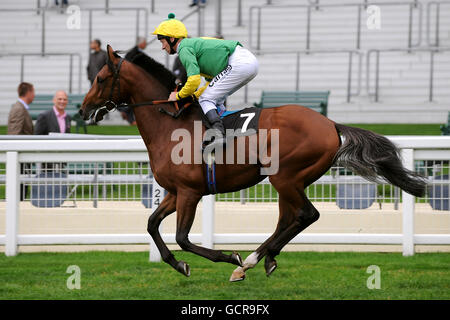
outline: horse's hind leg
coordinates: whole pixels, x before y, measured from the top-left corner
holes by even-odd
[[[272,242],[268,243],[265,249],[266,250],[265,269],[268,277],[275,269],[277,265],[275,258],[280,252],[285,245],[297,235],[313,223],[319,219],[320,215],[316,208],[312,204],[306,197],[306,195],[303,195],[304,199],[304,206],[300,209],[294,209],[295,218],[294,222],[282,231]]]
[[[236,268],[231,276],[230,281],[238,281],[245,279],[245,271],[255,266],[264,256],[266,257],[265,266],[266,273],[268,276],[274,271],[277,266],[275,258],[289,241],[319,218],[319,213],[307,198],[303,191],[299,191],[294,188],[290,187],[285,190],[281,189],[278,190],[280,195],[279,200],[280,215],[277,227],[273,235],[269,238],[248,257],[243,261],[243,267]]]
[[[195,245],[189,241],[188,235],[194,221],[196,208],[201,196],[202,195],[195,195],[191,192],[181,193],[179,192],[177,196],[177,204],[176,208],[177,214],[177,220],[176,241],[182,249],[196,254],[206,258],[214,262],[226,262],[241,266],[242,262],[240,255],[237,253],[232,253],[231,255],[227,255],[218,250],[209,249]],[[189,266],[183,262],[184,266],[179,265],[177,270],[188,276],[190,275]],[[181,267],[184,269],[178,269]],[[185,272],[181,271],[185,269]]]

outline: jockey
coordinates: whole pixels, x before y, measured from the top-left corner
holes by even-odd
[[[181,21],[175,19],[175,15],[171,13],[166,20],[159,24],[153,33],[162,44],[162,49],[171,54],[178,53],[179,58],[186,70],[188,78],[182,89],[178,93],[172,92],[169,97],[170,102],[194,95],[198,98],[199,103],[208,120],[216,131],[216,136],[213,143],[216,147],[225,143],[225,130],[220,116],[225,110],[224,102],[226,98],[253,79],[258,71],[258,62],[254,55],[237,41],[225,40],[204,37],[198,38],[188,38],[187,29]],[[206,84],[200,88],[201,76],[205,78]]]

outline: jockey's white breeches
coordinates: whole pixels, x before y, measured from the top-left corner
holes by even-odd
[[[205,115],[209,111],[215,108],[218,108],[219,113],[225,111],[224,103],[226,98],[244,86],[256,76],[258,71],[258,62],[255,56],[248,50],[238,45],[233,53],[229,58],[227,67],[212,79],[208,86],[199,98],[199,102]]]

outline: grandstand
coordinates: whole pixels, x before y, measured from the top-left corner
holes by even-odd
[[[339,4],[330,0],[236,0],[224,1],[208,0],[206,6],[183,20],[192,36],[222,36],[227,39],[237,39],[257,54],[260,64],[260,73],[247,87],[235,93],[228,101],[231,108],[241,108],[259,101],[262,91],[330,91],[328,117],[338,122],[353,123],[446,123],[450,102],[450,1],[392,1],[387,4],[379,1],[347,0]],[[10,106],[15,101],[17,84],[22,80],[34,83],[37,94],[50,94],[61,88],[74,93],[86,93],[89,87],[86,73],[89,39],[100,38],[104,47],[109,43],[115,50],[125,50],[134,47],[136,36],[147,36],[151,41],[153,28],[172,11],[181,19],[192,11],[189,1],[162,0],[99,1],[73,0],[68,3],[80,6],[80,29],[69,29],[66,22],[70,15],[53,8],[53,1],[8,0],[0,3],[0,28],[2,35],[0,45],[0,124],[5,125]],[[158,41],[154,41],[145,49],[148,54],[170,68],[174,59],[165,55]],[[378,3],[380,11],[380,29],[368,29],[366,7]],[[114,112],[104,123],[126,123]]]

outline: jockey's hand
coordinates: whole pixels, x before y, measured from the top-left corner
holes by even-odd
[[[190,95],[192,96],[188,96],[184,98],[182,98],[179,100],[178,101],[179,104],[183,105],[187,103],[192,103],[196,101],[197,101],[197,99],[195,95]]]
[[[177,92],[171,92],[170,97],[169,95],[168,101],[176,101],[177,99],[176,94],[177,96]]]

